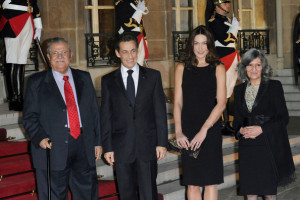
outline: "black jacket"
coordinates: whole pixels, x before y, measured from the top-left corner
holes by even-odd
[[[67,119],[66,105],[60,92],[52,73],[52,69],[34,74],[29,78],[26,89],[23,113],[23,121],[24,127],[31,140],[31,149],[34,167],[41,169],[46,169],[46,151],[39,146],[40,141],[45,138],[50,138],[52,142],[52,147],[50,156],[51,160],[51,170],[62,170],[65,168],[68,154],[68,139],[70,134],[67,125],[68,124]],[[82,135],[84,143],[83,149],[84,149],[90,166],[95,166],[95,146],[101,146],[100,123],[100,116],[94,87],[89,73],[71,68],[75,86],[82,125]]]
[[[137,158],[145,161],[156,160],[156,146],[166,147],[168,136],[166,111],[166,107],[164,99],[164,95],[160,73],[155,70],[139,66],[139,73],[138,86],[134,109],[128,98],[121,75],[121,70],[120,68],[104,76],[102,79],[101,126],[102,136],[102,140],[104,152],[114,151],[115,161],[120,163],[123,162],[132,162]]]
[[[290,182],[295,170],[293,159],[286,129],[289,119],[288,111],[286,105],[282,86],[280,82],[275,80],[271,80],[267,81],[262,81],[260,85],[259,90],[252,109],[252,112],[249,112],[245,101],[245,93],[247,82],[246,82],[235,87],[234,94],[235,98],[234,105],[235,106],[234,113],[234,119],[233,126],[236,132],[236,136],[239,141],[239,145],[249,145],[247,141],[241,137],[239,131],[241,127],[255,125],[260,125],[263,131],[261,135],[257,137],[259,143],[261,141],[268,147],[271,161],[275,170],[278,180],[279,185]]]

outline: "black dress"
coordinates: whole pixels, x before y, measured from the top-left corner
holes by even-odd
[[[216,104],[216,91],[217,87],[216,76],[216,66],[207,66],[205,67],[194,67],[191,69],[184,68],[182,83],[183,101],[182,114],[181,118],[182,122],[182,128],[183,132],[188,138],[191,141],[195,135],[199,132],[202,126],[205,122]],[[192,185],[203,186],[223,183],[223,168],[222,145],[222,138],[220,130],[220,123],[218,120],[215,125],[208,130],[207,136],[201,146],[201,150],[197,158],[192,157],[187,154],[182,154],[182,173],[183,179],[182,183],[185,185]]]

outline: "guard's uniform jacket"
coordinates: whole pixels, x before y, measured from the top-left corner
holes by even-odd
[[[227,93],[227,97],[228,99],[231,95],[237,79],[237,74],[236,70],[237,64],[239,60],[239,56],[237,51],[236,48],[237,36],[230,32],[229,31],[231,23],[230,23],[228,18],[225,16],[216,13],[214,18],[210,19],[208,23],[208,27],[212,30],[214,36],[215,42],[215,44],[218,56],[223,63],[224,63],[226,70],[226,81]]]
[[[34,27],[37,28],[42,28],[42,25],[40,17],[40,13],[39,9],[37,5],[37,0],[7,0],[3,1],[3,0],[1,2],[1,9],[3,9],[3,14],[0,21],[0,37],[9,37],[13,38],[17,37],[22,30],[27,21],[29,17],[31,17],[33,30],[34,32]]]
[[[116,27],[116,31],[120,34],[124,33],[125,32],[129,32],[136,36],[138,40],[139,45],[138,58],[138,63],[143,66],[143,61],[148,58],[148,53],[147,40],[146,33],[144,28],[143,15],[144,13],[136,7],[139,1],[137,0],[115,0],[115,5]]]

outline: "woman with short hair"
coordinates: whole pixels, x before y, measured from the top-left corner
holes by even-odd
[[[280,82],[276,80],[271,80],[272,70],[268,63],[267,59],[263,53],[256,49],[249,49],[244,55],[238,66],[238,72],[239,78],[243,83],[235,87],[234,92],[235,101],[234,102],[234,118],[233,125],[236,137],[239,141],[239,173],[240,195],[247,195],[247,200],[256,200],[258,195],[264,196],[268,200],[276,200],[277,186],[281,185],[285,185],[293,181],[295,169],[292,156],[286,128],[289,118],[282,86]]]

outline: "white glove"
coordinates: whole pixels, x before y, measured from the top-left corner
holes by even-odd
[[[8,6],[9,3],[10,5],[11,1],[12,0],[5,0],[2,5],[3,9],[6,9]]]
[[[38,38],[39,42],[40,41],[41,35],[41,30],[43,29],[38,28],[34,30],[36,31],[35,32],[34,39]]]
[[[147,9],[145,5],[145,2],[143,1],[139,1],[139,4],[138,2],[137,8],[143,12],[145,12],[146,8]]]
[[[236,17],[233,17],[232,21],[232,25],[235,26],[239,26],[240,25]]]
[[[132,3],[129,4],[136,10],[132,17],[134,19],[138,22],[139,25],[142,18],[142,15],[145,15],[149,13],[149,11],[145,5],[145,2],[143,1],[141,2],[140,0],[137,6],[137,7]]]
[[[241,30],[241,26],[240,28],[238,20],[234,17],[233,16],[232,24],[229,29],[228,32],[232,33],[236,38],[237,36],[238,30]]]

